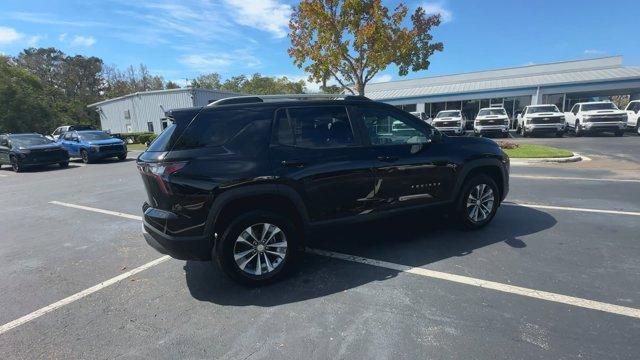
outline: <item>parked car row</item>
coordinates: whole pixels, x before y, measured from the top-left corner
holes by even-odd
[[[58,164],[61,168],[67,168],[70,158],[80,158],[85,164],[97,160],[115,157],[122,161],[127,157],[127,147],[124,141],[112,137],[103,131],[93,130],[70,130],[63,133],[59,133],[57,141],[36,133],[0,134],[0,168],[4,165],[10,165],[15,172],[20,172],[28,167]]]
[[[588,132],[612,132],[617,136],[622,136],[626,130],[632,130],[640,133],[639,119],[640,115],[640,100],[635,100],[630,102],[624,110],[618,109],[614,103],[607,101],[576,103],[570,111],[563,113],[553,104],[528,105],[517,116],[512,124],[505,109],[501,107],[480,108],[475,120],[467,119],[464,113],[460,110],[444,110],[439,112],[432,121],[432,125],[440,131],[452,135],[464,135],[469,124],[473,124],[473,131],[476,136],[493,135],[508,137],[510,127],[514,127],[519,134],[524,137],[530,136],[535,134],[548,133],[561,137],[568,131],[574,132],[576,136],[581,136]]]

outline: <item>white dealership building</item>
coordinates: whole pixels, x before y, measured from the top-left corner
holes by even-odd
[[[542,64],[442,76],[438,76],[371,84],[367,85],[366,96],[372,99],[389,103],[410,111],[424,112],[433,118],[439,111],[447,109],[461,109],[469,119],[474,119],[480,108],[499,105],[503,105],[511,118],[528,105],[546,103],[556,104],[561,111],[568,111],[574,103],[595,100],[607,100],[616,95],[628,95],[633,99],[640,99],[640,66],[623,66],[623,58],[618,56]]]

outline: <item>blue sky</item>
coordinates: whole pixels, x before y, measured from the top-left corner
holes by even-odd
[[[285,75],[295,79],[304,78],[304,73],[293,65],[286,52],[290,42],[287,37],[289,12],[296,1],[274,0],[1,0],[0,5],[0,52],[13,56],[28,46],[57,47],[69,54],[95,55],[120,68],[145,63],[153,73],[164,76],[166,80],[183,81],[203,73],[218,72],[225,77],[256,72],[276,76]],[[623,55],[626,65],[640,65],[640,41],[638,35],[637,1],[539,1],[446,0],[442,1],[405,1],[410,8],[424,6],[428,11],[442,14],[444,22],[434,33],[437,40],[445,42],[445,51],[434,56],[429,70],[410,74],[408,78],[435,75],[439,75],[529,64],[615,55]],[[376,80],[399,79],[396,67],[388,67]],[[389,7],[394,7],[399,1],[385,1]]]

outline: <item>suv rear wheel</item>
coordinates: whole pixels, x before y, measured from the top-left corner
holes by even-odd
[[[298,243],[299,233],[292,222],[276,213],[268,211],[253,211],[239,217],[230,223],[217,243],[213,256],[226,274],[236,281],[253,286],[265,285],[282,277],[292,267]]]
[[[493,218],[497,210],[499,203],[499,192],[494,180],[490,177],[484,174],[478,174],[466,181],[462,188],[462,191],[457,204],[456,211],[461,223],[464,228],[472,230],[478,229],[488,224]]]

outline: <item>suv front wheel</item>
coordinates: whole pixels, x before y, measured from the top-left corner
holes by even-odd
[[[489,223],[495,215],[499,202],[499,194],[498,189],[493,179],[487,175],[479,174],[466,181],[462,189],[461,195],[458,200],[456,211],[461,224],[463,228],[473,230],[483,227]]]
[[[283,276],[293,264],[298,242],[298,232],[292,222],[276,213],[268,211],[254,211],[245,214],[232,221],[218,240],[213,255],[224,272],[233,279],[244,284],[254,286],[264,285],[272,282]]]

